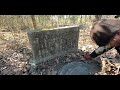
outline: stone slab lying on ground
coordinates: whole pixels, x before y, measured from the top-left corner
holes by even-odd
[[[82,62],[84,61],[80,62],[72,62],[65,65],[58,71],[58,75],[93,75],[101,70],[100,65],[99,63],[95,62],[90,62],[92,61],[88,62]]]

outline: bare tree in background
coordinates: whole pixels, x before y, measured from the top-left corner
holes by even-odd
[[[82,15],[80,15],[80,23],[82,23]]]
[[[88,19],[88,14],[87,16],[85,15],[0,15],[0,31],[10,31],[12,30],[16,32],[24,31],[28,30],[45,29],[54,28],[60,26],[72,25],[79,24],[90,23],[88,22],[92,23],[90,22],[92,21]],[[95,18],[95,15],[91,15],[90,18],[91,19],[91,18]]]
[[[31,17],[34,29],[37,29],[37,25],[35,17],[35,15],[31,15]]]
[[[101,20],[102,16],[103,15],[95,15],[94,19],[92,21],[93,26],[97,21]]]
[[[95,15],[95,20],[98,21],[102,18],[102,15]]]

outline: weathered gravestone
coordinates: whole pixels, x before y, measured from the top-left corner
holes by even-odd
[[[33,30],[28,32],[28,35],[29,41],[31,45],[33,53],[33,59],[31,59],[30,63],[35,64],[45,61],[49,60],[57,56],[64,55],[64,54],[72,51],[76,51],[78,50],[78,46],[79,32],[80,26],[67,26],[69,27],[64,27],[58,28],[51,30]]]

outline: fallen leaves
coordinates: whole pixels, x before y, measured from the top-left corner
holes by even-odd
[[[3,75],[21,75],[25,73],[26,74],[30,74],[27,72],[30,67],[28,64],[28,59],[32,58],[31,57],[30,55],[29,57],[30,51],[28,55],[27,53],[25,54],[22,52],[17,52],[20,50],[18,50],[9,49],[5,51],[1,54],[0,58],[1,56],[0,61],[0,71],[1,73],[0,74]],[[32,55],[32,52],[31,53]]]

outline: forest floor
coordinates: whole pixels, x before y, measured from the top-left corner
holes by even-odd
[[[81,51],[76,52],[72,52],[67,54],[63,56],[57,57],[52,60],[47,61],[40,64],[36,67],[35,71],[33,71],[31,72],[30,68],[32,67],[29,65],[29,61],[32,57],[32,51],[28,41],[26,42],[27,38],[27,34],[25,33],[23,34],[22,32],[20,35],[16,34],[13,34],[9,32],[0,32],[0,75],[55,75],[57,74],[57,70],[62,66],[68,63],[75,61],[80,61],[85,60],[82,55],[84,55],[88,53],[88,52],[91,53],[94,49],[98,48],[97,47],[91,40],[89,36],[89,28],[85,29],[87,30],[81,30],[80,33],[79,48]],[[117,53],[115,49],[113,49],[111,50],[97,58],[96,59],[101,65],[101,71],[95,74],[96,75],[119,75],[119,69],[120,65],[119,64],[120,58]]]

